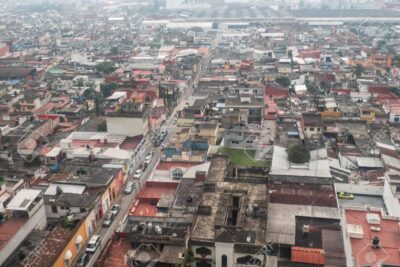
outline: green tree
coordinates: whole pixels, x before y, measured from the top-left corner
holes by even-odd
[[[360,76],[364,73],[364,69],[363,65],[362,65],[358,63],[353,69],[353,76],[354,74],[357,78],[362,77]]]
[[[98,63],[95,68],[97,72],[105,74],[109,74],[115,71],[116,69],[116,68],[113,62],[109,61],[103,61],[105,62]]]
[[[398,96],[400,96],[400,88],[394,87],[389,87],[389,91],[390,91]]]
[[[288,56],[290,59],[290,64],[292,70],[293,68],[293,51],[291,50],[288,51]]]
[[[319,90],[318,87],[315,82],[312,82],[308,80],[306,80],[305,82],[306,88],[307,86],[307,91],[312,94],[317,92]]]
[[[110,54],[113,55],[118,55],[119,54],[119,50],[118,47],[112,47],[110,50]]]
[[[113,91],[119,87],[118,84],[114,83],[109,83],[111,84],[101,84],[100,87],[101,92],[104,97],[107,97],[111,95],[112,91]]]
[[[278,84],[284,87],[288,87],[290,85],[290,81],[288,77],[282,76],[278,77],[275,80]]]
[[[107,132],[107,125],[105,121],[97,125],[97,131],[102,132]]]
[[[400,54],[398,55],[396,55],[393,59],[393,66],[396,67],[400,67]]]
[[[293,163],[297,163],[300,164],[308,162],[310,159],[310,153],[307,147],[303,145],[292,145],[288,147],[286,151],[288,155],[289,161]]]
[[[104,96],[103,98],[102,94],[101,94],[97,92],[92,88],[88,89],[83,93],[84,98],[90,100],[94,100],[95,102],[96,115],[99,116],[100,114],[100,103],[101,105],[104,101]]]

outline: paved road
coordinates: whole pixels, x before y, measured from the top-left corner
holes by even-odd
[[[138,188],[142,188],[145,183],[149,178],[153,170],[154,170],[162,156],[162,147],[149,147],[147,152],[153,151],[153,156],[150,163],[139,180],[132,177],[127,178],[130,180],[136,181],[136,187],[134,192],[128,195],[124,194],[112,204],[118,203],[121,205],[121,209],[115,218],[111,226],[106,228],[101,226],[94,232],[102,237],[102,245],[105,245],[112,236],[115,230],[123,226],[126,222],[129,210],[138,191]],[[189,86],[182,96],[180,102],[162,127],[168,130],[168,133],[163,143],[168,143],[177,128],[173,123],[174,118],[178,110],[182,110],[184,108],[185,104],[192,94],[194,89],[202,75],[205,73],[210,62],[210,57],[208,57],[202,61],[202,69],[199,75],[195,79],[194,83]],[[94,265],[103,248],[101,245],[100,248],[91,256],[88,265],[90,267]]]
[[[126,221],[129,210],[138,191],[137,188],[141,188],[149,178],[152,172],[157,165],[162,155],[161,147],[150,147],[148,151],[153,150],[153,156],[151,161],[146,169],[140,179],[134,179],[133,177],[129,177],[128,179],[136,182],[136,187],[134,192],[128,195],[124,194],[112,204],[119,203],[121,206],[121,210],[115,218],[112,225],[109,227],[103,227],[101,226],[97,229],[96,234],[100,235],[102,239],[102,245],[106,244],[108,239],[112,238],[114,231],[123,225]],[[176,127],[172,124],[173,118],[169,118],[164,126],[168,130],[168,134],[165,139],[165,144],[171,138],[173,130]],[[94,266],[95,263],[101,252],[102,246],[90,258],[89,262],[87,266]]]

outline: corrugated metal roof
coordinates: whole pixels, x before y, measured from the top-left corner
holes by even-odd
[[[325,251],[322,249],[308,248],[300,247],[296,247],[292,246],[292,251],[291,258],[292,262],[297,262],[313,264],[325,264]]]

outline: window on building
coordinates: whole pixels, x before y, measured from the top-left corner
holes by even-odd
[[[67,250],[64,255],[64,259],[65,267],[69,267],[71,266],[72,256],[72,252],[69,250]]]
[[[317,128],[317,130],[319,133],[321,129],[319,128]]]
[[[221,266],[224,267],[228,267],[227,262],[227,256],[226,255],[222,255],[221,258],[221,263],[222,261]]]
[[[212,251],[209,249],[205,247],[202,247],[198,248],[195,250],[196,254],[203,255],[201,256],[205,255],[203,256],[211,255]]]
[[[177,168],[173,170],[172,169],[171,175],[173,180],[178,180],[182,178],[183,176],[183,171],[181,169]]]
[[[76,250],[79,251],[81,250],[81,243],[76,243]]]
[[[51,209],[52,213],[57,213],[58,211],[57,210],[57,206],[51,206]]]
[[[312,127],[311,126],[310,131],[314,131],[314,128]]]

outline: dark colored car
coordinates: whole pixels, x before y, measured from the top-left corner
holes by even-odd
[[[82,267],[86,266],[89,260],[89,254],[85,253],[83,253],[79,258],[77,262],[76,267]]]
[[[154,145],[157,147],[159,147],[161,145],[162,141],[163,140],[158,139],[156,140]]]

